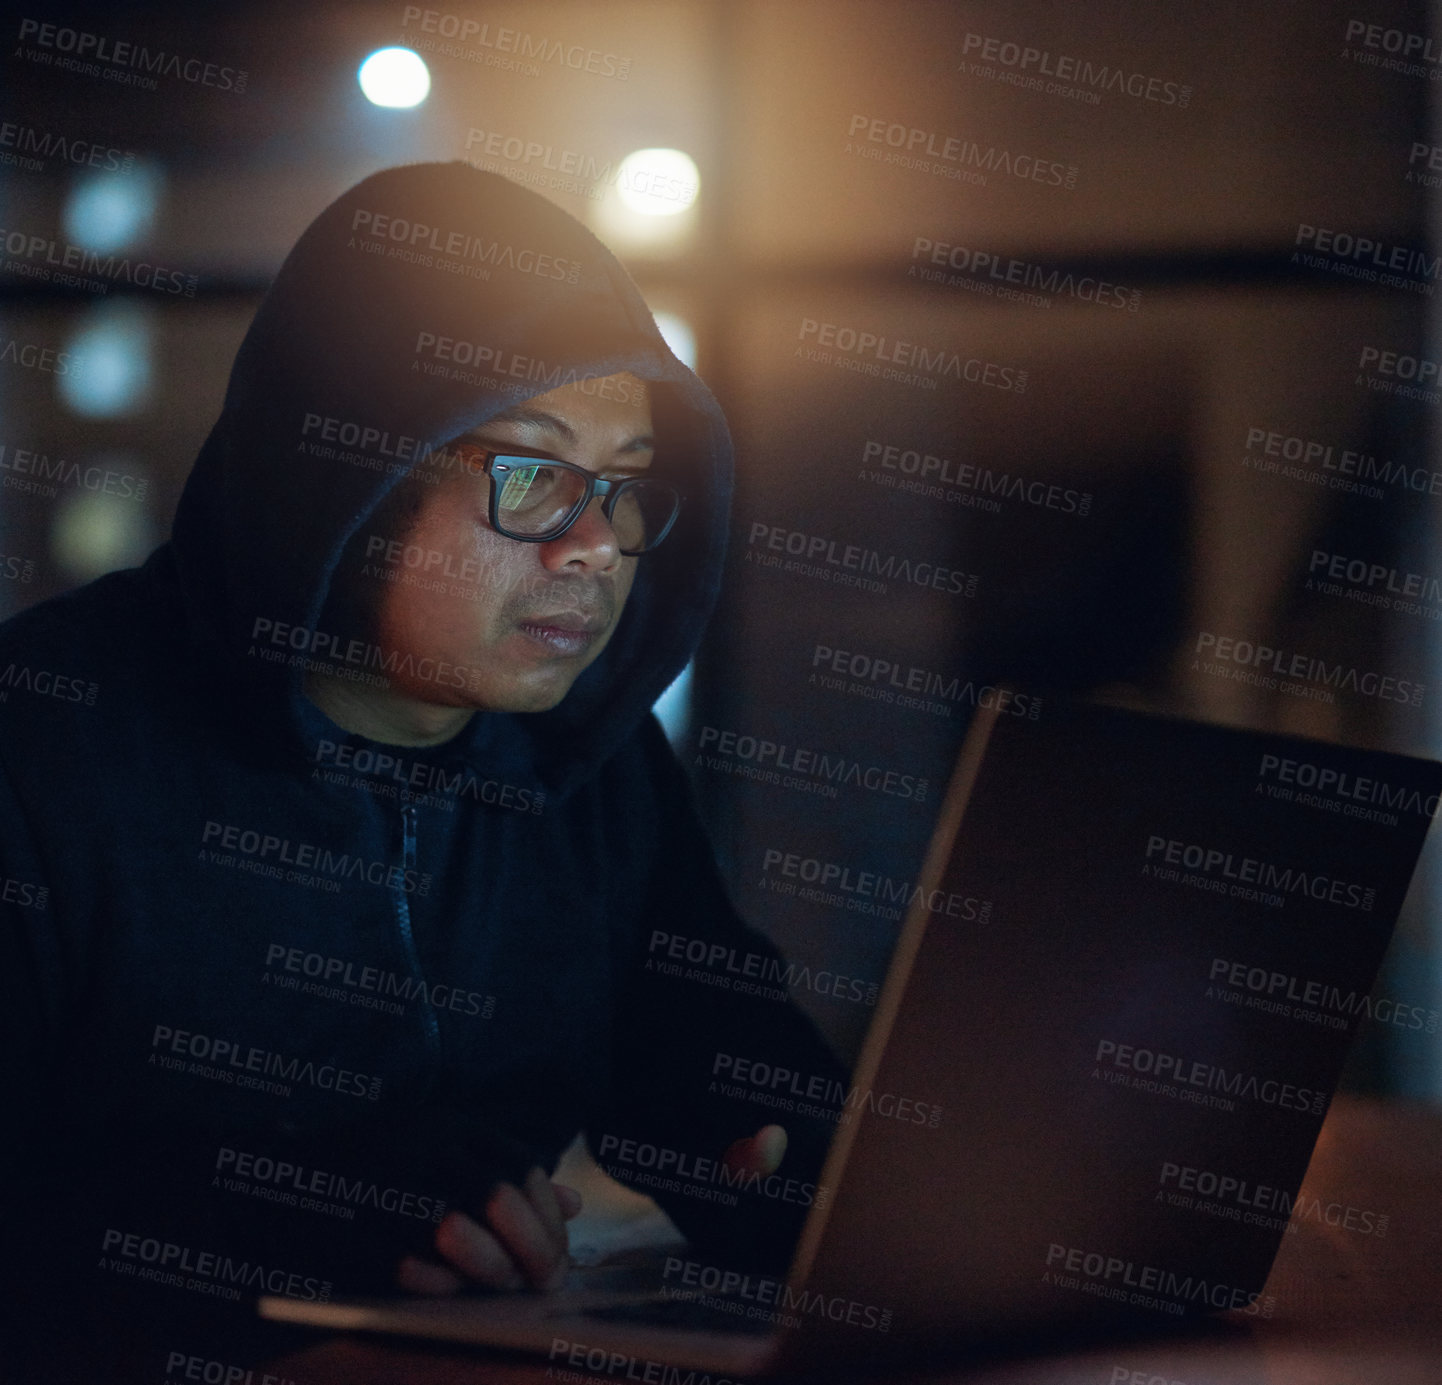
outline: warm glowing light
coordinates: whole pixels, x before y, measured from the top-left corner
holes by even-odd
[[[363,62],[358,71],[358,81],[365,96],[375,105],[390,108],[408,108],[416,106],[426,99],[431,83],[429,71],[423,59],[412,50],[401,47],[389,47],[376,51]]]
[[[684,212],[695,202],[699,192],[699,172],[693,160],[682,151],[668,148],[649,148],[635,151],[623,158],[618,171],[617,189],[621,202],[630,211],[647,216],[674,216]]]
[[[587,199],[582,212],[600,239],[624,259],[631,255],[665,259],[682,253],[694,237],[698,224],[699,173],[693,160],[679,149],[647,148],[633,151],[618,162],[615,175],[606,179],[603,196],[598,200]]]

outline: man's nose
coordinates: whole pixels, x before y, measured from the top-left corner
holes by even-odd
[[[595,495],[564,534],[542,545],[542,561],[549,569],[559,569],[574,563],[600,571],[606,571],[618,566],[622,557],[617,534],[602,510],[602,498]]]

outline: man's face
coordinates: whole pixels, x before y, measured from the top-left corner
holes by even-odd
[[[539,712],[559,704],[579,674],[601,654],[619,620],[633,582],[638,558],[621,555],[617,537],[595,496],[563,536],[543,542],[521,542],[496,533],[487,519],[491,479],[476,468],[431,460],[407,481],[417,511],[403,543],[426,556],[414,566],[399,568],[379,592],[375,605],[375,639],[382,649],[445,662],[466,670],[466,688],[448,687],[444,680],[392,680],[396,691],[428,703],[500,711]],[[614,479],[646,474],[653,460],[652,418],[646,385],[627,373],[563,387],[525,400],[467,435],[463,439],[510,453],[552,457]]]

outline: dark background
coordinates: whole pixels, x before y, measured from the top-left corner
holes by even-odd
[[[104,294],[53,285],[0,260],[0,337],[81,358],[74,379],[8,358],[0,363],[0,442],[148,481],[143,500],[62,485],[52,497],[0,486],[0,616],[138,560],[163,538],[191,461],[218,411],[232,356],[267,282],[301,229],[340,191],[376,168],[418,159],[478,157],[476,129],[609,161],[649,145],[684,149],[700,169],[700,196],[667,245],[605,218],[611,202],[542,187],[611,243],[656,311],[680,315],[695,335],[697,369],[719,396],[735,431],[739,477],[729,585],[684,702],[668,717],[678,748],[692,765],[703,726],[754,734],[931,779],[926,804],[863,793],[827,800],[697,768],[695,782],[740,908],[798,959],[880,981],[897,926],[761,888],[767,848],[907,878],[915,870],[971,704],[922,711],[810,682],[818,644],[980,685],[1003,677],[1036,697],[1092,689],[1141,707],[1427,755],[1442,747],[1431,686],[1420,709],[1344,693],[1328,704],[1193,669],[1198,632],[1240,637],[1431,685],[1439,623],[1307,588],[1314,549],[1442,578],[1434,527],[1442,498],[1389,485],[1380,500],[1244,466],[1251,428],[1431,469],[1434,406],[1369,390],[1356,369],[1364,346],[1431,356],[1435,278],[1390,287],[1296,260],[1298,226],[1320,226],[1420,250],[1432,242],[1434,201],[1413,145],[1441,143],[1430,108],[1437,63],[1418,76],[1357,61],[1348,21],[1430,35],[1423,4],[992,4],[814,0],[436,4],[433,12],[624,62],[624,78],[541,59],[530,70],[423,48],[434,86],[413,111],[372,107],[354,77],[366,55],[392,42],[443,41],[400,3],[281,5],[3,8],[0,54],[0,155],[18,152],[8,125],[133,154],[130,171],[98,177],[61,157],[0,165],[0,228],[66,242],[85,199],[145,212],[122,251],[194,277],[193,295],[114,285]],[[892,582],[883,596],[755,566],[746,555],[757,522],[976,574],[969,600]],[[1090,493],[1085,517],[1010,500],[997,511],[886,489],[861,476],[869,440]],[[1024,393],[943,376],[931,390],[797,357],[806,318],[1028,372]],[[32,18],[246,72],[244,92],[161,76],[153,91],[39,63],[20,34]],[[967,183],[846,151],[858,115],[1076,168],[1071,190],[999,174]],[[1185,104],[1104,88],[1096,105],[971,73],[970,34],[1078,58],[1188,94]],[[911,276],[917,238],[1123,286],[1134,311],[1053,291],[1037,303],[1002,299],[964,271],[950,284]],[[1377,994],[1442,1013],[1434,864],[1427,854]],[[1365,1025],[1350,1084],[1442,1101],[1442,1037]],[[849,1053],[871,1012],[809,992],[800,998]],[[525,175],[539,163],[499,158],[499,171]]]

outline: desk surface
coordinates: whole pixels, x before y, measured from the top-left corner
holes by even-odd
[[[1268,1321],[1246,1320],[1234,1330],[1209,1331],[1197,1339],[1127,1342],[1081,1351],[929,1372],[924,1379],[980,1385],[1355,1385],[1439,1385],[1442,1381],[1442,1111],[1338,1097],[1325,1123],[1297,1208],[1311,1210],[1285,1238],[1266,1289],[1276,1300],[1275,1316]],[[448,1385],[463,1381],[521,1385],[548,1379],[545,1361],[528,1362],[359,1336],[334,1338],[270,1364],[268,1370],[300,1385]]]

